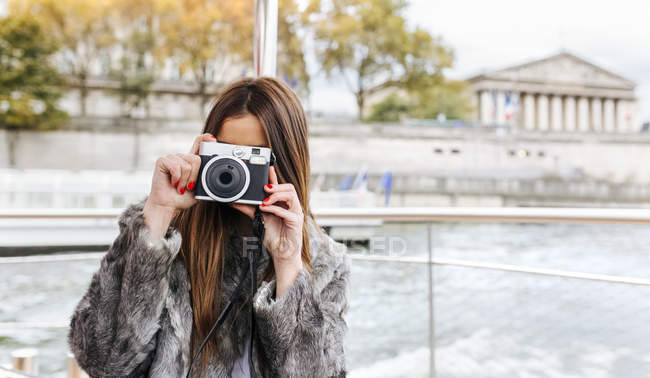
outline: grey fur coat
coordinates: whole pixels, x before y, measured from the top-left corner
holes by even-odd
[[[92,377],[117,376],[140,377],[185,377],[191,361],[190,340],[192,325],[192,312],[188,272],[180,256],[181,234],[170,225],[164,238],[152,240],[142,218],[145,198],[125,208],[119,219],[120,232],[101,261],[99,269],[93,276],[89,288],[78,304],[71,319],[68,343],[80,366]],[[348,327],[344,318],[348,308],[347,298],[350,263],[344,246],[309,225],[312,275],[304,267],[289,290],[280,299],[275,299],[275,279],[262,283],[263,268],[273,263],[266,252],[259,263],[258,279],[261,283],[254,297],[257,337],[253,353],[254,367],[260,377],[317,377],[346,376],[343,341]],[[248,290],[242,290],[226,320],[214,337],[224,346],[222,354],[211,357],[205,377],[230,377],[235,360],[243,354],[246,339],[250,337],[250,313],[244,310],[235,316],[238,308],[250,294]],[[222,303],[226,302],[236,285],[240,272],[247,267],[244,255],[237,251],[241,238],[233,238],[225,264]],[[200,360],[192,370],[194,377],[199,370]]]

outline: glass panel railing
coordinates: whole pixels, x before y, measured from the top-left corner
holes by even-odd
[[[404,238],[407,244],[406,251],[372,253],[372,247],[349,251],[354,258],[352,303],[369,303],[368,307],[355,306],[351,312],[351,336],[348,340],[349,365],[353,376],[426,376],[430,374],[429,332],[433,336],[435,377],[479,377],[534,376],[564,377],[597,375],[607,377],[642,376],[650,367],[646,351],[649,344],[645,336],[650,330],[642,315],[650,310],[650,272],[647,227],[636,225],[600,224],[436,223],[431,228],[433,292],[433,326],[429,325],[427,277],[428,258],[426,228],[422,224],[404,223],[386,223],[375,230],[377,239]],[[373,328],[377,338],[364,338],[373,332],[355,333],[355,327]],[[380,324],[376,318],[389,319]]]
[[[352,377],[430,376],[440,377],[574,376],[631,377],[643,376],[650,368],[647,356],[649,327],[644,315],[650,311],[650,237],[645,224],[503,223],[498,221],[425,223],[374,219],[357,222],[329,222],[329,231],[333,236],[347,240],[352,261],[346,351],[348,369]],[[0,365],[10,364],[10,353],[18,348],[33,347],[38,349],[39,373],[44,376],[65,377],[67,324],[70,315],[89,284],[92,274],[98,267],[101,253],[77,254],[84,251],[68,251],[76,254],[0,258]]]

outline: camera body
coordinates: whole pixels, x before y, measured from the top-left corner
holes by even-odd
[[[200,142],[199,153],[201,160],[195,191],[195,199],[228,203],[259,204],[267,197],[263,187],[268,183],[269,168],[274,162],[274,156],[269,148],[249,146],[243,146],[217,142]]]

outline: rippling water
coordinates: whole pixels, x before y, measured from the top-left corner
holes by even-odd
[[[434,269],[435,358],[437,377],[646,377],[650,371],[650,324],[647,320],[650,309],[650,288],[645,287],[437,265]],[[596,273],[650,278],[650,237],[647,227],[611,225],[442,224],[433,226],[434,257],[491,262]],[[427,269],[424,265],[353,260],[350,311],[347,317],[349,328],[346,344],[346,356],[351,377],[415,377],[427,375],[429,366],[428,327]],[[74,307],[85,291],[100,260],[30,264],[0,264],[0,322],[67,322]],[[66,330],[0,330],[0,364],[8,363],[11,350],[28,346],[38,348],[41,376],[65,377]],[[404,237],[408,256],[426,256],[426,231],[423,226],[392,224],[377,229],[379,235]],[[368,253],[364,249],[350,253]]]

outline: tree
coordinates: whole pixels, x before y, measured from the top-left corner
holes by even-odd
[[[56,38],[61,47],[59,57],[61,61],[60,70],[72,76],[68,84],[79,87],[80,93],[80,107],[82,116],[87,114],[86,103],[88,92],[88,79],[93,73],[90,68],[115,41],[109,18],[104,16],[111,10],[111,0],[10,0],[10,14],[28,14],[33,16],[42,24],[44,28]]]
[[[392,93],[381,101],[373,106],[368,121],[375,122],[395,122],[407,117],[413,118],[434,119],[440,114],[444,114],[447,119],[454,119],[467,120],[471,115],[471,101],[468,97],[467,83],[465,81],[445,80],[442,83],[404,93]]]
[[[312,0],[307,9],[314,13],[310,20],[314,30],[317,47],[317,56],[328,76],[336,71],[341,75],[348,88],[356,97],[359,121],[364,119],[364,109],[368,97],[395,88],[410,90],[429,87],[441,82],[444,68],[452,67],[453,55],[452,51],[443,45],[439,39],[433,37],[425,30],[418,28],[410,30],[401,12],[407,7],[408,3],[404,0],[325,0],[327,4],[322,4],[321,0]]]
[[[426,118],[431,119],[435,118],[440,114],[444,114],[447,119],[470,120],[472,112],[471,101],[469,96],[468,83],[460,80],[444,80],[441,84],[421,89],[413,93],[415,104],[414,108],[409,115],[414,118]]]
[[[299,95],[306,97],[310,94],[309,86],[310,78],[306,65],[303,48],[304,42],[304,38],[300,35],[301,31],[305,27],[303,20],[307,18],[309,13],[301,14],[295,0],[279,0],[278,23],[278,44],[277,67],[278,76],[284,79]]]
[[[150,117],[148,100],[151,90],[156,78],[156,65],[153,57],[158,46],[158,39],[154,29],[154,22],[158,8],[158,3],[154,0],[144,0],[136,2],[128,0],[114,0],[113,25],[121,31],[122,37],[119,41],[121,48],[121,54],[115,67],[110,67],[109,76],[119,84],[117,90],[122,108],[122,115],[130,125],[134,135],[132,169],[137,169],[140,159],[140,136],[141,132],[138,120],[134,119],[137,111],[144,109],[146,118]]]
[[[130,118],[134,117],[134,112],[142,108],[146,108],[146,116],[150,117],[147,100],[151,91],[152,86],[156,79],[156,65],[153,57],[159,45],[154,28],[154,22],[158,8],[158,3],[154,0],[143,0],[136,2],[129,0],[114,0],[114,4],[111,24],[121,31],[121,38],[117,38],[121,52],[116,64],[109,69],[109,77],[113,79],[119,83],[118,92],[122,106],[122,115]]]
[[[407,96],[399,95],[396,93],[392,93],[376,104],[372,106],[371,112],[367,119],[370,122],[398,122],[408,115],[413,111],[414,105]]]
[[[197,85],[197,93],[200,97],[203,109],[207,103],[208,89],[211,85],[220,86],[235,75],[252,70],[254,23],[254,2],[237,0],[177,0],[169,2],[169,6],[160,12],[160,30],[163,38],[161,54],[162,58],[171,56],[176,59],[182,75],[189,73],[192,79]],[[287,81],[300,92],[308,92],[309,77],[307,73],[299,30],[302,24],[299,10],[295,0],[280,0],[278,19],[278,75]]]
[[[19,130],[49,130],[58,128],[66,119],[66,113],[57,108],[57,103],[61,96],[60,87],[64,80],[51,65],[50,61],[53,53],[57,50],[57,46],[45,32],[39,23],[31,17],[23,16],[11,16],[0,21],[0,127],[8,131],[8,137],[9,167],[16,167],[15,147]]]
[[[254,11],[251,3],[237,0],[180,0],[171,2],[160,14],[160,31],[164,39],[162,55],[166,57],[173,56],[177,61],[181,74],[189,73],[192,79],[197,85],[197,93],[200,97],[201,109],[205,108],[209,86],[216,83],[222,84],[230,66],[252,61],[252,43],[254,20]]]

